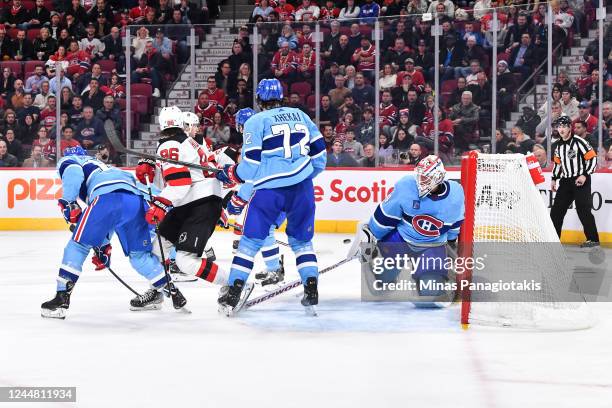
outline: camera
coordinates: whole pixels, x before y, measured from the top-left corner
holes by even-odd
[[[400,152],[399,155],[400,160],[409,160],[409,156],[407,152]]]

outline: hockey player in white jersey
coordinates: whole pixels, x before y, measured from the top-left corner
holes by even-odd
[[[138,179],[144,183],[154,178],[162,191],[154,197],[146,214],[146,221],[152,224],[159,223],[159,233],[162,238],[165,254],[174,245],[176,249],[176,264],[181,271],[209,282],[221,285],[227,283],[228,273],[210,259],[201,257],[206,245],[222,213],[221,184],[212,173],[162,161],[155,163],[141,159],[136,171]],[[178,107],[164,107],[159,114],[160,138],[157,154],[162,157],[213,167],[217,167],[217,160],[223,164],[234,163],[223,155],[218,158],[204,146],[199,144],[185,133],[183,127],[183,114]],[[157,240],[153,248],[156,254],[161,253]]]
[[[448,278],[448,271],[441,266],[445,264],[447,242],[453,243],[457,239],[464,217],[464,196],[462,186],[455,181],[445,180],[446,171],[441,160],[436,156],[430,155],[420,161],[416,167],[414,175],[407,175],[397,182],[392,193],[378,206],[368,222],[359,225],[355,238],[347,256],[349,258],[361,258],[362,262],[372,262],[372,256],[379,255],[388,258],[406,254],[415,258],[422,257],[432,259],[441,258],[443,262],[422,262],[411,274],[415,281],[426,281],[445,282]],[[394,282],[401,271],[391,268],[376,277],[383,282]],[[439,293],[419,291],[421,296],[435,296]],[[421,306],[439,306],[436,304],[417,304]]]

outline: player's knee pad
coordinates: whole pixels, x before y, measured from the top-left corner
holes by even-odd
[[[146,278],[151,284],[153,286],[157,288],[162,287],[167,281],[163,267],[155,256],[151,252],[137,251],[133,251],[129,253],[129,258],[131,266],[142,276]]]

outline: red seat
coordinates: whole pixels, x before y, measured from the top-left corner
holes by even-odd
[[[42,66],[44,69],[45,63],[44,61],[26,61],[24,65],[24,71],[27,73],[35,71],[35,67],[38,66]]]
[[[290,89],[291,93],[298,93],[302,98],[312,93],[312,88],[310,83],[306,82],[296,82],[292,84]]]
[[[130,89],[131,89],[131,97],[138,96],[145,96],[147,104],[147,108],[145,112],[140,112],[143,114],[148,114],[152,106],[152,92],[153,90],[151,84],[140,83],[132,84]]]
[[[116,61],[112,60],[100,60],[96,62],[100,65],[100,66],[103,73],[108,74],[110,74],[115,68],[116,70]]]
[[[33,29],[29,29],[26,34],[27,39],[28,39],[32,42],[39,36],[40,30],[39,28],[31,28]]]
[[[132,111],[137,113],[140,115],[144,115],[149,114],[149,97],[142,95],[131,95],[130,102],[130,106]]]
[[[361,35],[368,38],[369,39],[371,39],[371,34],[373,30],[373,29],[371,26],[367,25],[361,25],[360,28]]]
[[[351,36],[349,35],[351,34],[350,27],[345,26],[341,26],[340,29],[340,33],[343,35]]]
[[[28,0],[24,0],[23,3],[22,3],[25,8],[29,11],[35,8],[35,1]]]
[[[457,80],[453,79],[442,81],[440,93],[441,95],[441,102],[443,106],[446,106],[453,92],[457,87]]]
[[[288,96],[289,92],[288,93],[289,89],[287,83],[283,81],[281,81],[281,83],[283,90],[283,95]]]
[[[19,29],[15,28],[11,28],[6,31],[6,36],[12,39],[16,39]]]
[[[4,61],[0,62],[0,68],[4,69],[4,67],[9,67],[12,71],[16,78],[17,77],[23,79],[22,64],[20,61]]]
[[[316,103],[316,98],[315,94],[310,94],[312,95],[309,95],[306,101],[306,104],[309,110],[310,109],[311,111],[315,111]]]

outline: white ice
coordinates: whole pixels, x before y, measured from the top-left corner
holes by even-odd
[[[257,306],[230,320],[217,314],[216,302],[217,288],[200,282],[180,284],[193,313],[188,315],[175,312],[167,301],[163,310],[154,312],[129,312],[128,303],[133,296],[106,271],[94,271],[89,259],[73,294],[68,316],[65,321],[40,318],[40,304],[54,296],[56,274],[68,232],[1,232],[0,243],[0,386],[77,386],[77,407],[306,407],[310,408],[379,407],[605,407],[612,407],[612,305],[594,305],[600,323],[592,329],[572,332],[537,332],[473,327],[464,332],[458,323],[458,307],[442,310],[417,310],[407,303],[360,303],[359,265],[353,262],[320,277],[319,318],[305,316],[296,290]],[[341,242],[347,235],[317,234],[315,243],[321,268],[332,264],[343,258],[348,247]],[[147,283],[132,270],[115,242],[111,267],[139,291],[147,290]],[[214,246],[221,265],[228,267],[231,260],[231,233],[214,233]],[[287,255],[288,280],[297,277],[292,255]],[[45,403],[42,407],[76,406]],[[9,406],[36,406],[23,403]]]

